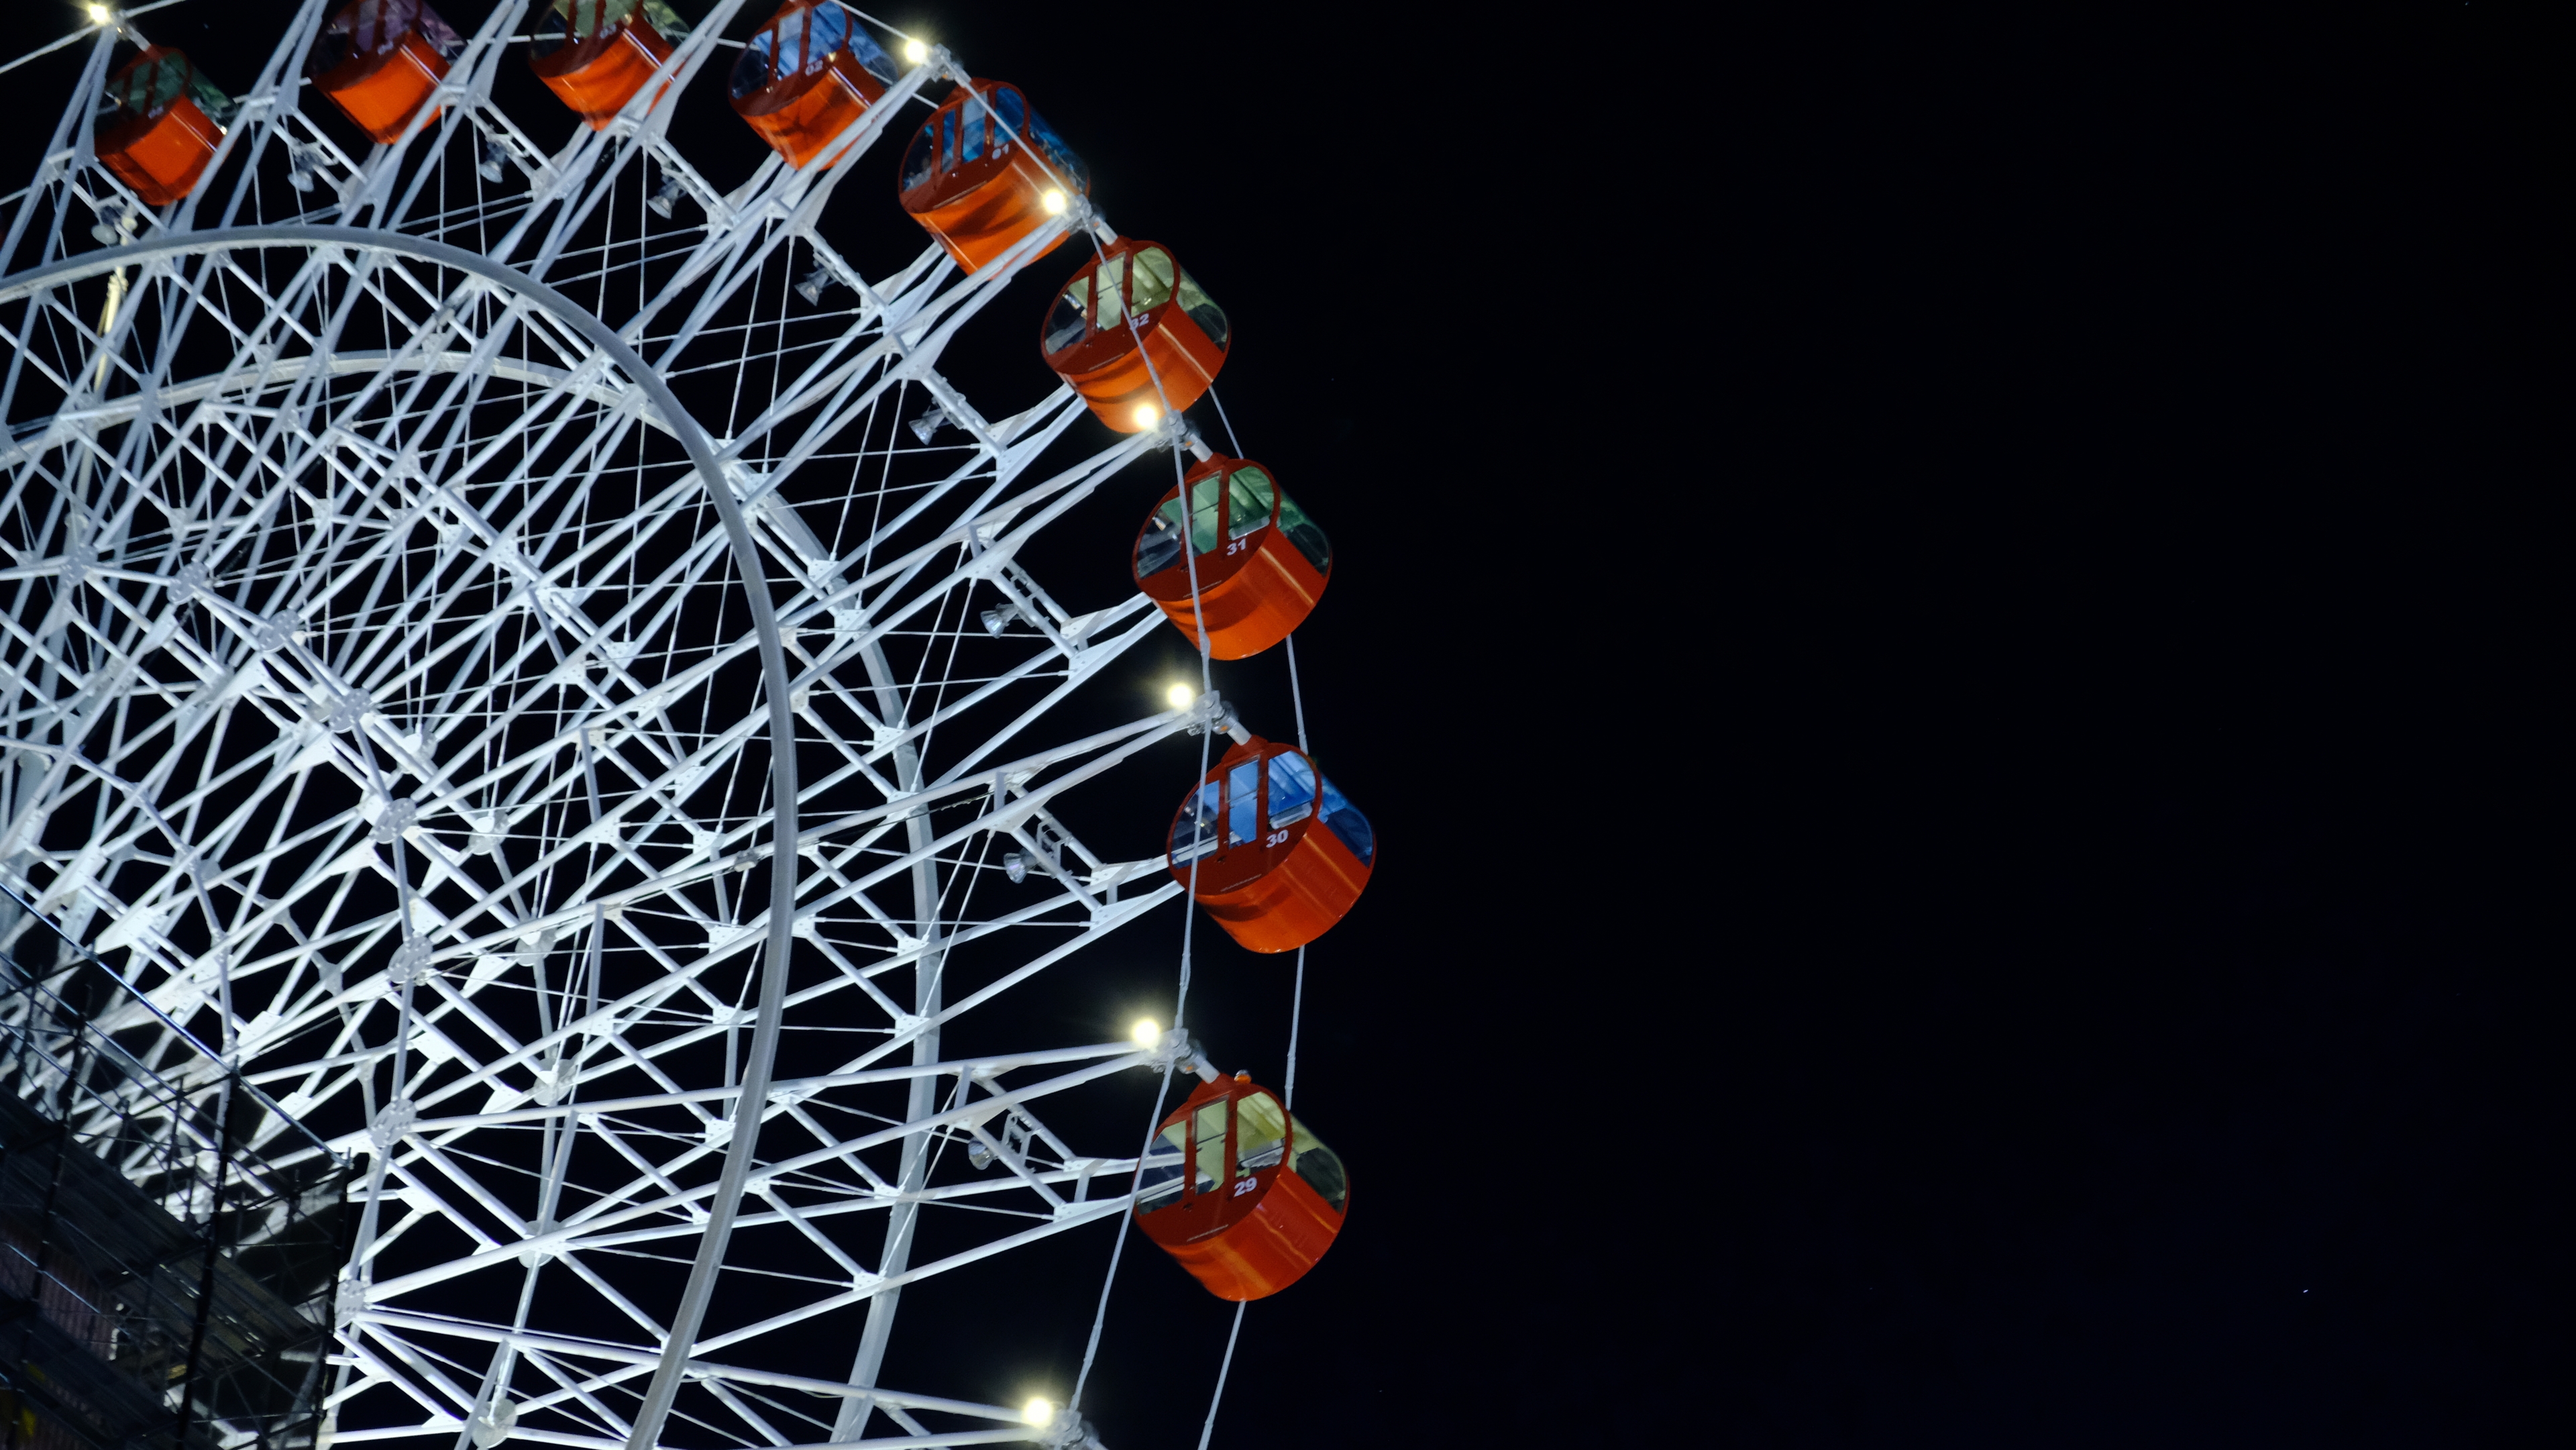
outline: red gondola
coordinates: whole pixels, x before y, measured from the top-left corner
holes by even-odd
[[[1218,456],[1196,466],[1182,482],[1190,491],[1192,562],[1181,557],[1181,485],[1167,491],[1137,537],[1132,566],[1138,585],[1196,645],[1198,616],[1207,620],[1209,653],[1217,659],[1242,659],[1273,646],[1298,627],[1313,609],[1329,578],[1331,550],[1322,532],[1258,464]],[[1193,573],[1197,591],[1196,615],[1192,603]]]
[[[1302,1277],[1329,1250],[1345,1220],[1349,1189],[1342,1163],[1274,1095],[1239,1074],[1198,1085],[1182,1106],[1165,1119],[1140,1177],[1135,1219],[1143,1233],[1222,1299],[1241,1301],[1273,1295]]]
[[[1295,747],[1248,736],[1224,756],[1177,812],[1168,843],[1167,869],[1239,944],[1254,952],[1277,953],[1304,946],[1331,928],[1355,902],[1374,871],[1373,827]]]
[[[462,38],[422,0],[353,0],[327,22],[308,56],[306,74],[349,118],[380,144],[397,142],[464,48]]]
[[[1231,331],[1225,314],[1159,244],[1120,238],[1065,284],[1042,327],[1041,346],[1048,365],[1081,394],[1094,412],[1114,430],[1131,433],[1149,430],[1160,421],[1165,405],[1179,413],[1202,397],[1224,363]]]
[[[533,72],[594,130],[604,129],[662,65],[690,29],[662,0],[553,0],[530,59]]]
[[[922,125],[905,154],[899,187],[901,205],[970,273],[991,262],[1089,191],[1085,165],[1010,84],[976,79],[950,97]],[[1062,244],[1060,236],[1038,256]]]
[[[885,53],[835,0],[787,0],[747,45],[732,75],[732,106],[790,166],[803,168],[882,96],[897,74]]]
[[[109,106],[96,121],[94,145],[98,160],[148,206],[162,207],[189,195],[201,178],[237,108],[221,90],[204,79],[181,51],[155,45],[113,74],[104,91]]]

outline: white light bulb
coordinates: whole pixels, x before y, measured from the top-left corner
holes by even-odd
[[[107,6],[99,4],[91,4],[86,7],[86,13],[93,24],[103,25],[109,22],[111,18],[111,12]]]
[[[929,59],[930,49],[924,42],[918,39],[909,39],[903,45],[903,55],[908,64],[919,65]]]
[[[1049,215],[1060,215],[1065,212],[1069,204],[1066,194],[1060,189],[1050,188],[1043,193],[1042,202]]]
[[[1151,403],[1143,403],[1136,406],[1133,416],[1140,430],[1153,428],[1161,416],[1159,408]]]
[[[1187,684],[1175,683],[1168,688],[1166,695],[1168,706],[1173,709],[1183,709],[1189,707],[1196,697],[1195,692]]]
[[[1132,1040],[1141,1046],[1151,1046],[1159,1040],[1161,1034],[1157,1023],[1150,1019],[1140,1019],[1134,1024],[1131,1034]]]
[[[1049,1423],[1055,1418],[1055,1408],[1050,1401],[1043,1398],[1031,1398],[1022,1410],[1024,1420],[1030,1425],[1041,1426]]]

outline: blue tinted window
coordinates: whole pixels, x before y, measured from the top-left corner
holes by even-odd
[[[892,59],[864,29],[849,25],[846,14],[836,4],[833,8],[836,15],[840,15],[842,28],[836,44],[845,46],[866,71],[881,81],[890,84],[896,80],[899,74]]]
[[[909,191],[927,182],[935,172],[937,147],[936,122],[925,122],[912,141],[906,152],[903,164],[901,190]]]
[[[1316,777],[1311,765],[1301,754],[1284,753],[1272,757],[1269,763],[1269,820],[1274,829],[1304,818],[1312,812],[1316,794]]]
[[[957,115],[953,110],[941,114],[940,121],[942,169],[950,169],[956,165],[957,151]]]
[[[1221,788],[1214,781],[1203,785],[1198,794],[1175,822],[1168,849],[1171,861],[1177,865],[1213,850],[1218,844],[1216,834]]]
[[[769,83],[772,73],[772,57],[776,39],[775,32],[765,30],[756,34],[746,47],[733,72],[731,91],[735,98],[746,97],[760,90]]]
[[[806,32],[811,24],[810,14],[801,14],[789,17],[776,27],[777,47],[776,74],[782,78],[791,78],[800,73],[804,65]]]
[[[1147,1156],[1138,1180],[1139,1212],[1149,1212],[1178,1200],[1171,1197],[1180,1191],[1182,1171],[1179,1156],[1174,1152]]]
[[[998,124],[995,147],[997,153],[1003,150],[1007,139],[1022,134],[1026,125],[1025,102],[1020,93],[1008,87],[995,87],[991,97]]]
[[[807,54],[817,63],[849,42],[851,29],[848,14],[837,4],[826,2],[809,12],[811,29]]]
[[[1041,116],[1032,109],[1028,114],[1028,128],[1031,135],[1047,153],[1050,164],[1071,183],[1071,189],[1087,193],[1088,177],[1086,165]]]
[[[963,130],[961,159],[967,161],[979,159],[984,153],[987,111],[981,102],[970,98],[962,110]]]
[[[407,8],[411,16],[411,22],[425,43],[443,58],[453,61],[461,54],[464,46],[463,39],[431,8],[415,1],[407,7],[387,7],[390,14]]]
[[[1138,1213],[1145,1213],[1179,1202],[1184,1154],[1182,1126],[1176,1124],[1159,1132],[1142,1164],[1138,1179]],[[1189,1081],[1186,1074],[1175,1073],[1170,1088],[1186,1097]]]
[[[1259,760],[1241,762],[1229,771],[1226,781],[1227,793],[1227,844],[1231,846],[1254,840],[1261,833],[1258,821],[1259,793],[1262,772]]]
[[[1351,806],[1328,779],[1320,781],[1323,821],[1364,866],[1373,865],[1374,840],[1372,827],[1364,815]]]

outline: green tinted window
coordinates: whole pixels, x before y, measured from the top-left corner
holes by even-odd
[[[1205,554],[1214,548],[1219,536],[1219,504],[1222,479],[1210,476],[1194,484],[1191,491],[1192,515],[1191,538],[1193,553]]]
[[[1163,503],[1140,535],[1135,562],[1135,575],[1141,581],[1170,567],[1179,560],[1180,502],[1176,497]]]
[[[187,87],[191,67],[175,52],[135,66],[124,76],[113,97],[117,104],[137,115],[154,115],[178,98]]]
[[[1279,504],[1279,520],[1283,532],[1318,573],[1329,573],[1331,562],[1330,546],[1323,533],[1292,499],[1282,495]]]
[[[192,68],[189,86],[190,95],[200,109],[219,127],[229,128],[240,107],[218,87]]]
[[[687,33],[685,26],[678,26],[676,18],[666,5],[629,0],[553,0],[550,10],[555,17],[562,17],[572,38],[587,38],[604,33],[635,15],[639,8],[666,38],[671,38],[674,26],[682,36]]]
[[[675,43],[691,33],[690,25],[663,0],[641,0],[641,7],[648,20],[665,39]]]
[[[1105,331],[1120,325],[1123,319],[1122,296],[1126,257],[1122,254],[1107,258],[1097,267],[1098,291],[1097,308],[1093,323],[1096,329]]]
[[[105,90],[95,125],[103,130],[127,114],[150,117],[164,113],[183,94],[220,128],[230,125],[239,107],[220,89],[198,72],[181,52],[169,51],[145,64],[139,62]]]
[[[1130,310],[1142,314],[1170,299],[1173,290],[1174,266],[1168,254],[1159,248],[1149,247],[1135,254],[1136,273]]]
[[[1274,490],[1266,472],[1257,467],[1246,466],[1237,470],[1229,478],[1229,538],[1240,539],[1264,527],[1269,521],[1274,501]]]
[[[1178,278],[1178,296],[1181,306],[1221,353],[1227,349],[1230,338],[1230,323],[1222,310],[1184,270]]]
[[[1088,278],[1076,278],[1062,293],[1049,319],[1044,339],[1044,350],[1051,355],[1081,340],[1084,333],[1084,313],[1089,301],[1090,282]],[[930,134],[925,127],[925,139]]]

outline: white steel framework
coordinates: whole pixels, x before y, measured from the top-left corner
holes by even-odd
[[[644,105],[548,153],[490,101],[491,80],[529,5],[498,5],[402,144],[344,152],[296,81],[327,6],[304,0],[193,196],[151,210],[93,162],[87,123],[119,37],[140,44],[142,8],[98,28],[38,176],[8,203],[0,451],[1,880],[342,1152],[363,1157],[361,1225],[338,1297],[331,1436],[342,1443],[651,1445],[668,1413],[699,1443],[924,1445],[1090,1440],[1082,1423],[879,1383],[903,1288],[1127,1210],[1136,1140],[1078,1148],[1048,1125],[1050,1103],[1116,1072],[1169,1069],[1185,1041],[1059,1046],[963,1061],[942,1056],[942,1030],[1180,895],[1159,858],[1103,860],[1057,811],[1152,743],[1225,720],[1216,697],[1066,739],[1049,713],[1163,623],[1142,596],[1065,606],[1021,560],[1026,544],[1125,466],[1182,442],[1179,421],[1069,463],[1053,447],[1085,410],[1067,388],[990,419],[940,375],[941,354],[1029,257],[1094,218],[1080,205],[971,277],[931,246],[890,277],[862,278],[817,230],[825,203],[926,84],[966,73],[933,47],[812,167],[770,163],[729,189],[698,173]],[[865,1312],[841,1379],[763,1369],[780,1335],[854,1305]],[[765,1318],[708,1318],[716,1261],[773,1279]],[[741,0],[719,0],[665,68],[683,86],[714,56]],[[1158,816],[1174,783],[1126,774],[1119,787]],[[1034,864],[1037,888],[998,889],[1004,852]]]

